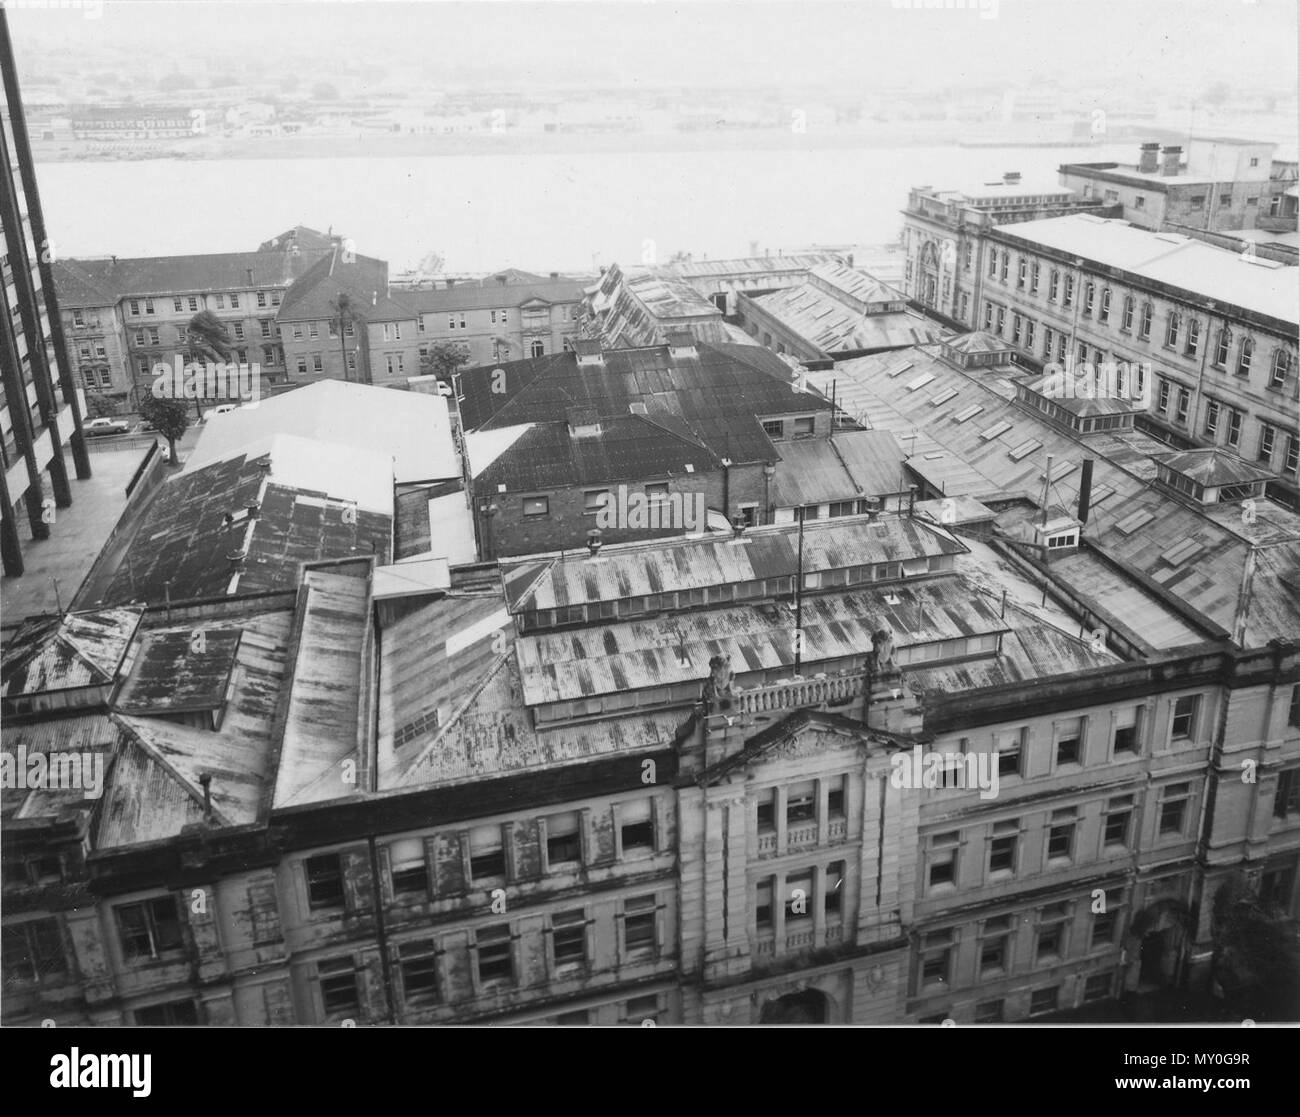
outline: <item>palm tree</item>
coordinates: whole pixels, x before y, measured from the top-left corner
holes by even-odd
[[[233,351],[230,337],[225,324],[210,311],[204,309],[193,316],[186,328],[186,341],[200,356],[204,361],[211,361],[215,363],[225,363],[229,360]],[[196,417],[202,419],[200,400],[195,397]]]
[[[331,325],[337,332],[340,342],[344,379],[350,380],[346,342],[346,332],[358,319],[354,311],[349,294],[341,291],[332,305],[332,318]]]

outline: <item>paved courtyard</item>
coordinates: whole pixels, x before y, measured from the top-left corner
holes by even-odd
[[[91,455],[92,478],[77,481],[70,454],[66,457],[72,486],[73,505],[59,509],[48,540],[23,539],[24,576],[0,578],[0,627],[8,631],[30,615],[68,609],[76,592],[117,521],[126,503],[126,487],[147,450],[142,447],[128,450],[94,450]]]

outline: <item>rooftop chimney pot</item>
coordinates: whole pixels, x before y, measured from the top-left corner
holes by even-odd
[[[1141,144],[1138,172],[1152,174],[1157,171],[1158,162],[1159,142],[1149,142]]]

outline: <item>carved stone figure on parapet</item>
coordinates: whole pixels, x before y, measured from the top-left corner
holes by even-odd
[[[887,628],[881,628],[872,634],[872,664],[874,673],[878,675],[897,672],[899,669],[895,659],[894,639],[891,631]]]
[[[729,708],[734,694],[733,687],[734,674],[732,669],[730,656],[715,655],[709,660],[710,674],[703,686],[702,698],[711,707],[718,706],[722,708]]]

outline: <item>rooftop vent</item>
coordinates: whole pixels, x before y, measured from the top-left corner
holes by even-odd
[[[573,343],[578,368],[603,368],[605,363],[599,339],[576,339]]]
[[[673,359],[687,359],[694,358],[698,355],[695,336],[688,330],[679,329],[668,331],[666,338],[669,350],[669,356]]]

